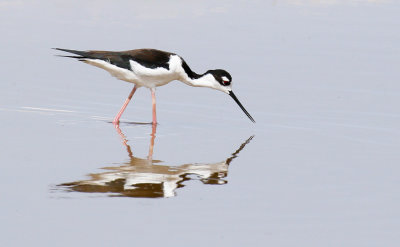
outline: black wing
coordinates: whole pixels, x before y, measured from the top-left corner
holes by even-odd
[[[136,61],[143,66],[154,69],[160,67],[164,68],[169,69],[169,62],[170,56],[176,54],[167,52],[154,49],[140,49],[125,51],[118,52],[110,51],[82,51],[66,49],[58,48],[54,48],[54,49],[71,53],[78,56],[62,56],[65,57],[76,58],[81,60],[88,59],[99,59],[105,61],[122,68],[131,70],[130,60]]]

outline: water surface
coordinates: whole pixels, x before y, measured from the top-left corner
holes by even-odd
[[[0,111],[0,150],[2,210],[0,214],[0,246],[69,246],[176,245],[275,246],[398,246],[400,228],[399,199],[400,90],[398,65],[400,61],[399,4],[394,1],[289,1],[196,1],[188,2],[124,1],[117,3],[98,1],[73,2],[61,1],[0,1],[1,56]],[[228,95],[208,89],[189,87],[177,81],[157,89],[158,119],[160,123],[155,131],[148,123],[151,119],[151,99],[149,90],[139,89],[123,116],[123,121],[117,130],[110,122],[131,90],[131,85],[113,78],[100,69],[72,60],[56,57],[52,47],[77,49],[122,50],[149,47],[175,52],[183,57],[196,72],[201,73],[209,69],[222,68],[232,73],[234,92],[258,123],[252,124]]]

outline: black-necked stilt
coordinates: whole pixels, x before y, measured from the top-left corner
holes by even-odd
[[[83,51],[55,48],[55,49],[75,54],[76,56],[63,56],[68,57],[75,58],[86,63],[106,70],[113,76],[121,80],[127,81],[135,84],[124,104],[112,122],[118,124],[120,118],[132,97],[138,87],[146,87],[151,90],[153,111],[153,124],[156,124],[156,109],[155,88],[166,84],[174,80],[178,80],[188,85],[196,87],[207,87],[221,91],[230,95],[253,123],[255,121],[243,106],[233,92],[231,85],[232,77],[227,71],[219,69],[210,70],[200,75],[192,71],[183,58],[173,53],[152,49],[139,49],[119,52],[107,51]]]

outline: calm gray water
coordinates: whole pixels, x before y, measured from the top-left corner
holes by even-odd
[[[0,246],[275,246],[398,246],[400,239],[400,167],[400,70],[400,4],[396,1],[361,0],[279,1],[138,1],[10,1],[0,1],[0,76],[0,152],[1,178]],[[113,78],[104,71],[70,59],[57,57],[52,47],[77,49],[122,50],[149,47],[178,53],[198,73],[215,68],[224,68],[232,74],[235,93],[258,123],[252,124],[228,95],[205,88],[191,88],[178,81],[157,89],[158,127],[134,122],[151,122],[151,98],[149,90],[139,89],[117,129],[110,122],[131,90],[131,85]]]

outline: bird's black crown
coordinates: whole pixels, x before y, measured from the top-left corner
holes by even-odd
[[[217,69],[215,70],[209,70],[205,73],[209,73],[212,74],[217,81],[223,86],[229,86],[231,84],[232,78],[230,74],[226,71],[221,69]],[[227,78],[224,81],[223,77]],[[227,79],[229,80],[226,80]]]

